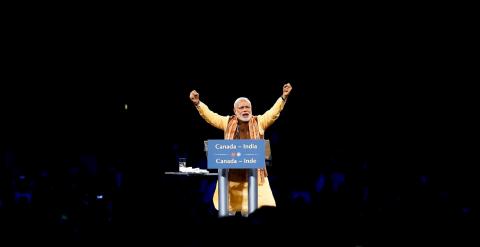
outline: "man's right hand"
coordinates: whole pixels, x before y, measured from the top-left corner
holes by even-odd
[[[190,93],[190,97],[189,95],[191,101],[192,101],[194,105],[198,105],[200,100],[199,99],[199,93],[194,90],[193,89]]]

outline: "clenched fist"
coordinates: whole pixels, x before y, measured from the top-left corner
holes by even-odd
[[[191,101],[192,101],[194,105],[198,105],[200,100],[199,99],[199,93],[194,90],[193,89],[190,93],[190,96],[189,97]]]
[[[292,85],[291,87],[290,83],[288,83],[284,85],[283,88],[283,92],[282,97],[286,99],[290,93],[292,89]]]

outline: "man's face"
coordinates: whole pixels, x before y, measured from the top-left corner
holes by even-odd
[[[240,100],[235,109],[234,110],[235,114],[240,121],[248,122],[251,118],[252,116],[252,112],[251,105],[248,101],[244,100]]]

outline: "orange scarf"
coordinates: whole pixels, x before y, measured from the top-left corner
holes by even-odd
[[[235,136],[237,132],[238,120],[236,116],[231,116],[228,122],[227,127],[224,134],[224,138],[230,140],[235,139],[239,139],[239,138]],[[250,139],[263,139],[263,135],[260,135],[257,117],[253,116],[248,123],[248,124]],[[267,175],[266,167],[262,169],[258,169],[258,175],[260,184],[263,184]]]

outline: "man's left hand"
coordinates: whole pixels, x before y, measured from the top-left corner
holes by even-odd
[[[288,97],[288,96],[290,93],[292,89],[292,85],[291,87],[290,83],[288,83],[284,85],[283,88],[283,92],[282,96],[285,98]]]

